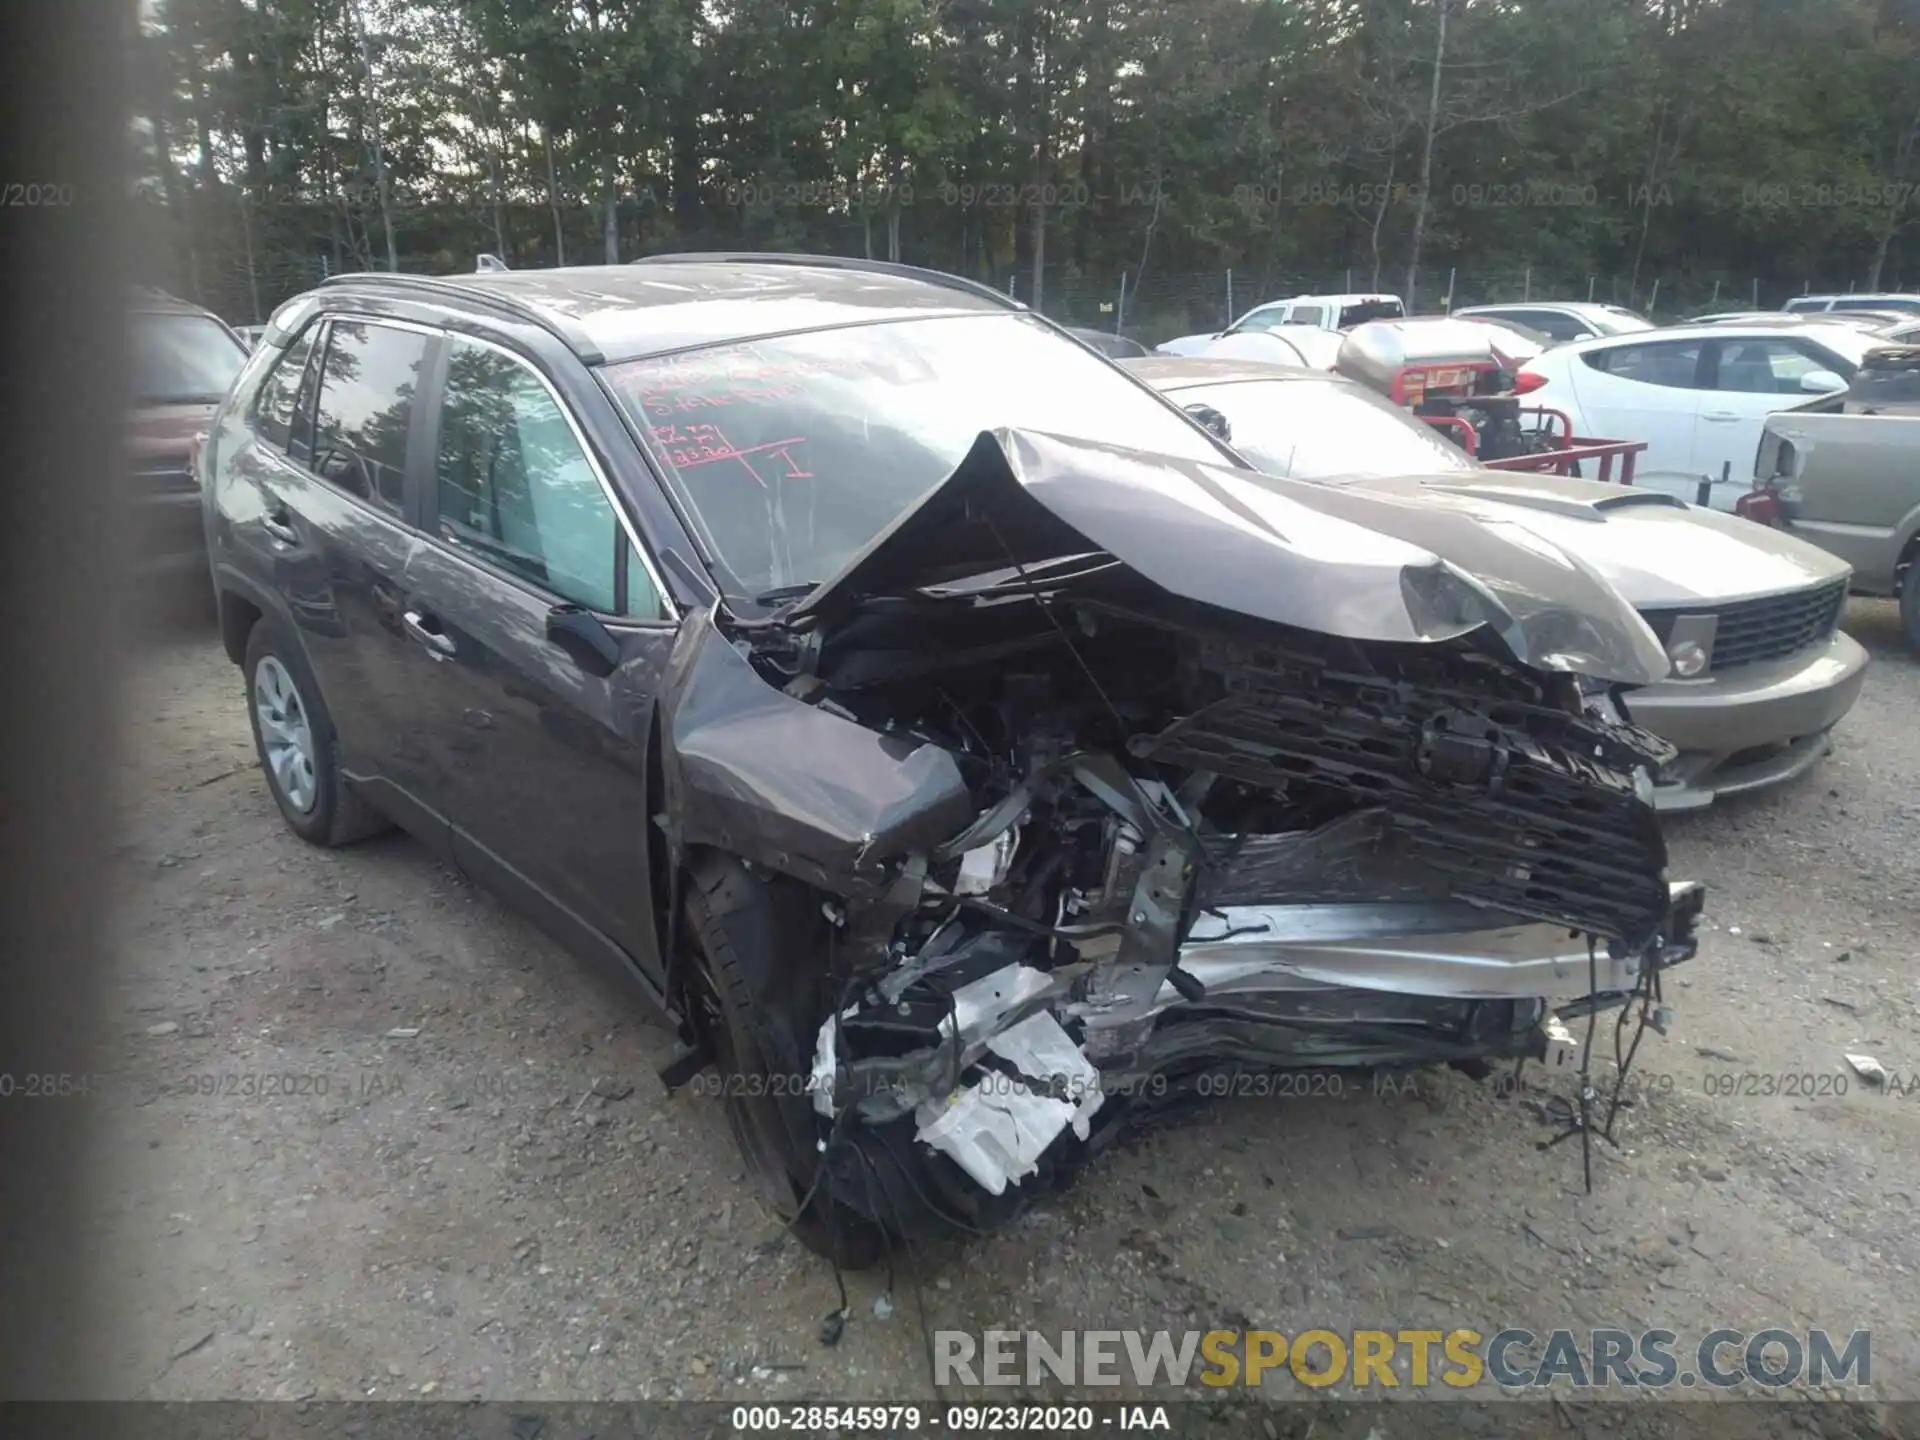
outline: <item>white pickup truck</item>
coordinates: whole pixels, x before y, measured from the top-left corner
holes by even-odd
[[[1214,341],[1234,334],[1290,327],[1302,327],[1341,332],[1368,321],[1404,318],[1406,311],[1399,296],[1373,293],[1369,294],[1303,295],[1265,303],[1243,314],[1222,332],[1178,337],[1155,348],[1162,354],[1193,355],[1205,352]]]

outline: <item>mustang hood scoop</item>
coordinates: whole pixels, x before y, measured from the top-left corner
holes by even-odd
[[[787,614],[836,622],[866,599],[919,591],[976,575],[1103,552],[1169,594],[1272,623],[1357,641],[1413,643],[1445,642],[1486,625],[1521,663],[1636,685],[1664,679],[1669,664],[1654,635],[1627,602],[1590,568],[1521,528],[1467,509],[1367,491],[1313,485],[1215,465],[1025,431],[984,431],[955,470]]]

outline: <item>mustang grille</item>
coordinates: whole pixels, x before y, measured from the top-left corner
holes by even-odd
[[[1658,934],[1669,906],[1665,846],[1654,810],[1637,792],[1634,770],[1656,771],[1674,751],[1649,733],[1525,700],[1367,675],[1337,673],[1311,656],[1208,644],[1199,659],[1199,708],[1157,735],[1139,735],[1130,747],[1140,755],[1213,772],[1272,790],[1329,789],[1391,814],[1391,828],[1424,870],[1443,876],[1454,894],[1519,916],[1545,920],[1640,947]]]
[[[1845,604],[1848,583],[1843,579],[1810,590],[1723,605],[1653,610],[1641,612],[1664,644],[1670,639],[1675,619],[1682,615],[1717,615],[1711,667],[1714,671],[1787,657],[1828,639],[1836,629]]]

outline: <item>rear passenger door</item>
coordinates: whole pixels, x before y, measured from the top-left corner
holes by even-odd
[[[1693,438],[1701,399],[1700,371],[1703,342],[1697,338],[1659,341],[1637,340],[1598,346],[1580,352],[1570,363],[1570,374],[1582,415],[1593,438],[1646,442],[1648,448],[1636,462],[1635,483],[1690,499],[1697,480],[1692,465]]]
[[[407,480],[424,462],[430,416],[416,401],[429,374],[434,338],[426,329],[394,321],[335,315],[317,319],[293,341],[260,390],[246,449],[232,468],[247,498],[226,508],[236,516],[232,543],[251,551],[250,570],[272,577],[333,721],[343,770],[427,843],[444,849],[440,815],[446,799],[446,778],[433,767],[414,686],[425,660],[404,629],[404,574],[416,542],[408,521],[418,487]]]
[[[432,454],[427,539],[407,571],[413,621],[436,637],[441,662],[427,678],[441,764],[459,777],[451,807],[455,855],[461,867],[506,893],[572,948],[650,972],[657,951],[649,874],[653,838],[649,813],[647,741],[655,694],[675,634],[669,603],[615,501],[601,464],[561,395],[528,359],[486,341],[451,336]],[[611,675],[593,674],[550,637],[549,622],[568,606],[595,615],[620,646],[621,661]]]

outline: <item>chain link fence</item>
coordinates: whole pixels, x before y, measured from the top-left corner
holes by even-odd
[[[902,260],[974,277],[1064,323],[1124,333],[1151,346],[1180,335],[1215,332],[1256,305],[1297,294],[1407,292],[1405,268],[1377,267],[1370,256],[1314,268],[1251,265],[1203,270],[1089,270],[1064,261],[1034,268],[982,255],[961,233],[891,233],[884,211],[799,216],[790,208],[743,205],[710,210],[699,234],[680,234],[663,206],[645,197],[621,203],[616,212],[615,239],[621,259],[668,250],[778,250],[886,258],[896,238]],[[195,202],[191,225],[158,203],[143,217],[142,262],[135,278],[202,303],[235,324],[261,323],[281,303],[341,271],[387,268],[386,228],[365,201],[247,207],[231,192]],[[1796,293],[1862,289],[1861,277],[1741,275],[1729,272],[1624,273],[1514,264],[1492,267],[1465,259],[1422,266],[1410,298],[1416,314],[1485,303],[1576,300],[1624,305],[1665,323],[1710,310],[1775,309]],[[466,273],[481,253],[501,253],[515,269],[602,262],[607,258],[604,211],[594,205],[550,206],[522,200],[495,207],[484,198],[413,206],[401,197],[393,203],[394,241],[401,271],[426,274]],[[1907,277],[1883,276],[1883,289],[1900,290]]]

